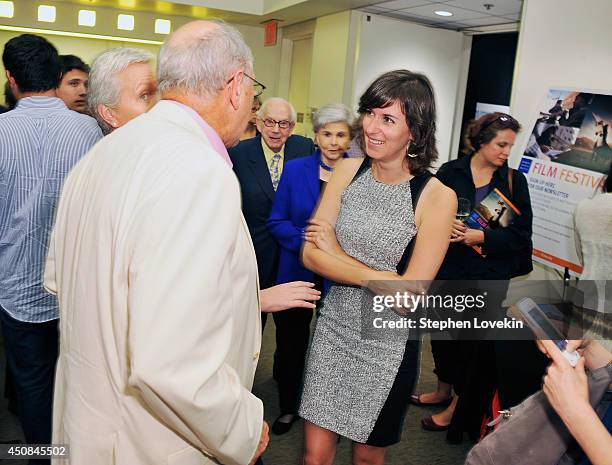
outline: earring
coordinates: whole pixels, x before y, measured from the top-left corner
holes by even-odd
[[[410,153],[409,151],[410,147],[411,144],[409,144],[406,150],[407,157],[414,158],[418,157],[418,154],[414,153]]]

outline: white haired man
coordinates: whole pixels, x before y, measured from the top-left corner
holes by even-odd
[[[134,48],[115,48],[105,51],[96,57],[91,68],[87,102],[89,112],[97,121],[104,134],[108,134],[151,109],[158,100],[157,84],[152,67],[153,56],[145,50]],[[265,288],[260,291],[261,312],[275,312],[295,307],[311,309],[316,308],[311,300],[319,300],[320,292],[315,289],[312,283],[296,281]]]
[[[60,343],[54,407],[54,443],[70,443],[71,465],[131,464],[245,465],[256,461],[268,443],[268,429],[263,419],[263,403],[250,392],[259,355],[261,337],[256,260],[240,208],[240,191],[225,147],[236,144],[248,120],[255,91],[251,53],[237,30],[219,22],[195,21],[180,27],[161,48],[158,63],[158,83],[161,99],[151,110],[103,139],[71,172],[63,190],[47,263],[45,286],[58,294],[60,305]]]
[[[296,111],[289,102],[281,98],[273,97],[263,103],[257,114],[257,127],[261,134],[253,138],[245,140],[229,151],[234,166],[234,170],[240,182],[242,195],[242,207],[255,249],[261,286],[265,288],[276,284],[279,260],[279,243],[267,227],[277,187],[281,177],[285,163],[296,158],[312,155],[315,149],[312,140],[298,135],[292,135],[296,120]],[[282,341],[288,340],[291,345],[291,330],[285,330],[286,326],[292,327],[290,314],[284,317],[274,314],[277,348],[274,360],[274,377],[282,385],[282,379],[296,371],[292,357],[287,358],[288,351],[282,350],[284,346]],[[297,418],[296,414],[297,408],[296,401],[288,400],[281,408],[281,414],[273,424],[273,432],[280,434],[286,433]],[[262,314],[264,325],[266,315]]]

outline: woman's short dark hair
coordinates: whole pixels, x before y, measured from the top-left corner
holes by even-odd
[[[607,177],[605,182],[604,187],[605,192],[610,193],[612,193],[612,162],[611,162]]]
[[[518,121],[511,116],[504,113],[495,112],[486,114],[475,120],[469,122],[464,135],[464,153],[470,155],[478,151],[482,145],[486,144],[495,138],[498,132],[504,130],[509,129],[516,133],[521,130],[521,126]]]
[[[383,74],[374,81],[360,98],[358,111],[361,116],[356,123],[357,127],[355,132],[363,139],[362,120],[364,114],[376,108],[385,108],[398,101],[412,135],[413,139],[409,148],[410,153],[418,155],[415,157],[407,157],[409,168],[413,175],[417,175],[427,170],[438,157],[435,138],[436,124],[435,98],[431,83],[425,75],[405,70],[395,70]]]
[[[4,66],[10,73],[15,80],[19,89],[22,93],[29,92],[44,92],[57,88],[59,84],[61,71],[59,55],[55,47],[43,37],[30,34],[24,34],[11,39],[6,43],[2,57]]]

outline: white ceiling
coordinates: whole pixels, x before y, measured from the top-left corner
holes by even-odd
[[[377,0],[178,0],[174,1],[160,0],[46,0],[46,3],[66,3],[116,9],[121,10],[151,12],[166,15],[173,15],[197,18],[219,18],[231,23],[259,26],[264,22],[273,19],[279,20],[281,27],[346,10],[359,9],[373,4]]]
[[[377,3],[362,9],[364,11],[442,28],[458,30],[476,27],[490,26],[502,24],[513,24],[519,22],[522,5],[522,0],[452,0],[442,1],[420,0],[393,0]],[[440,10],[450,12],[453,16],[445,17],[434,14]],[[485,4],[491,5],[488,9]]]
[[[170,15],[176,15],[200,18],[217,17],[237,24],[258,25],[270,19],[279,19],[281,27],[345,10],[355,9],[449,29],[462,29],[470,27],[512,23],[519,22],[522,0],[450,0],[437,2],[430,0],[393,0],[389,1],[371,0],[177,0],[173,1],[147,0],[46,0],[51,3],[61,2],[136,11],[147,11]],[[434,15],[434,11],[441,9],[452,12],[453,16],[446,18]],[[489,11],[484,8],[486,2],[494,5]],[[255,14],[255,10],[264,12]]]

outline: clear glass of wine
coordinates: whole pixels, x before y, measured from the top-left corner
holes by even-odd
[[[468,199],[462,198],[458,198],[458,206],[456,215],[456,219],[463,222],[468,218],[471,212],[471,203]]]

